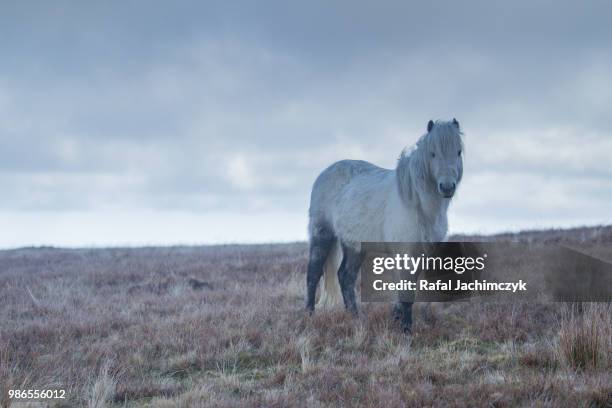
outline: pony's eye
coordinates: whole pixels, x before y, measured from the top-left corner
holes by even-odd
[[[434,158],[435,158],[436,154],[433,152],[431,152],[431,157]]]
[[[458,152],[458,156],[460,156],[462,152],[460,149]]]

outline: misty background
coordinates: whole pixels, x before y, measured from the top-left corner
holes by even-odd
[[[320,171],[333,162],[344,158],[363,159],[385,167],[394,167],[401,150],[423,134],[428,120],[458,118],[466,135],[465,177],[449,211],[450,232],[485,232],[612,223],[612,114],[612,2],[530,1],[502,3],[441,1],[411,4],[402,1],[212,2],[111,1],[107,2],[35,1],[0,2],[0,247],[31,245],[75,246],[287,241],[305,239],[310,186]]]

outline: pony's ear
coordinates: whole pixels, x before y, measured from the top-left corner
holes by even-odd
[[[432,129],[434,125],[433,119],[432,121],[431,119],[428,123],[427,128],[427,130],[429,133]]]
[[[459,129],[460,127],[459,123],[454,117],[452,121],[452,122],[456,127],[457,128]]]

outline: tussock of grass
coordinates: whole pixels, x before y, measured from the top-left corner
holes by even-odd
[[[612,308],[610,304],[600,303],[585,303],[564,306],[560,321],[559,340],[559,349],[562,358],[570,367],[578,369],[595,368],[610,368],[612,360]]]
[[[110,362],[106,362],[102,366],[97,377],[93,380],[87,405],[88,408],[106,408],[113,398],[115,393],[116,381],[109,372],[110,368]]]

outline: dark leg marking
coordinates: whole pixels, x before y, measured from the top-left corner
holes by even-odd
[[[323,267],[331,249],[335,242],[335,238],[331,232],[326,229],[320,229],[318,235],[311,237],[310,244],[309,263],[307,273],[307,295],[306,310],[312,313],[315,307],[315,302],[316,290],[320,279],[323,273]]]
[[[355,296],[355,284],[363,258],[363,254],[350,248],[343,244],[342,246],[343,254],[343,258],[342,263],[338,272],[339,281],[346,309],[350,311],[354,314],[357,314],[358,312]]]
[[[395,305],[393,313],[396,320],[401,322],[403,332],[407,334],[411,332],[412,324],[412,310],[413,302],[399,302]]]

